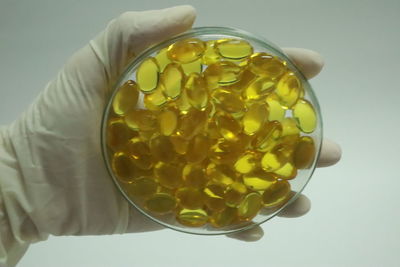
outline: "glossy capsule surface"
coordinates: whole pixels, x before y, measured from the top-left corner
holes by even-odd
[[[168,47],[167,54],[168,58],[172,60],[173,61],[180,63],[189,63],[194,61],[200,58],[203,54],[205,49],[205,45],[204,42],[198,39],[194,38],[191,38],[180,41],[179,41],[173,44]]]
[[[147,93],[151,92],[152,91],[157,87],[159,80],[159,76],[160,72],[159,67],[156,60],[153,58],[149,58],[144,60],[138,68],[136,74],[136,81],[139,86],[139,88],[142,92]]]
[[[129,80],[123,84],[117,92],[113,100],[112,104],[114,112],[119,115],[123,115],[127,113],[127,111],[136,107],[137,102],[139,94],[139,93],[136,82],[132,81],[133,80]]]
[[[247,41],[238,39],[222,39],[224,40],[217,41],[216,44],[216,50],[218,51],[219,55],[225,58],[230,59],[237,60],[245,58],[251,55],[253,51],[252,47]]]

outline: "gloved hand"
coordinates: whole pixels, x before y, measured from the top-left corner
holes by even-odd
[[[0,264],[14,265],[24,253],[30,243],[46,239],[49,235],[96,235],[148,231],[162,228],[130,207],[117,190],[109,176],[104,165],[100,145],[100,126],[102,116],[111,88],[128,63],[138,54],[149,46],[189,29],[195,18],[195,10],[188,5],[161,10],[125,13],[110,23],[104,31],[71,58],[53,81],[51,81],[26,112],[12,124],[0,129]],[[317,74],[323,66],[319,55],[308,50],[296,49],[286,49],[288,54],[309,78]],[[332,164],[340,158],[340,148],[332,142],[324,142],[319,164],[326,165]],[[302,197],[285,211],[286,215],[300,215],[309,209],[309,201]],[[262,235],[261,227],[251,231],[234,237],[246,240],[259,239]]]

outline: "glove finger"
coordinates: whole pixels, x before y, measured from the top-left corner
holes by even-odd
[[[328,139],[324,139],[322,143],[322,146],[320,155],[317,162],[317,167],[327,167],[336,164],[341,158],[342,152],[340,146],[336,143]]]
[[[186,5],[159,10],[154,10],[138,12],[127,12],[110,22],[106,29],[90,43],[91,47],[104,66],[107,75],[111,84],[115,82],[115,80],[122,72],[125,68],[127,63],[136,55],[148,47],[189,29],[192,25],[196,16],[195,10],[192,6]]]
[[[314,77],[322,70],[324,63],[322,56],[318,53],[314,51],[306,49],[300,48],[282,48],[285,54],[289,56],[289,57],[300,70],[307,79],[310,79]]]
[[[260,240],[264,235],[264,233],[263,229],[259,226],[258,225],[248,230],[236,233],[230,234],[227,235],[227,237],[239,240],[248,242],[252,242]]]
[[[284,209],[277,215],[280,217],[285,217],[290,218],[299,217],[305,215],[311,208],[311,202],[305,195],[301,194],[296,200]]]

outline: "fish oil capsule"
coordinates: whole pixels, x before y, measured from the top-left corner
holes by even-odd
[[[268,108],[266,104],[260,103],[253,103],[245,114],[243,118],[243,132],[249,135],[252,135],[259,131],[264,124],[265,121],[268,116]]]
[[[183,178],[184,182],[187,187],[200,188],[204,188],[208,181],[208,177],[206,176],[204,168],[201,165],[197,164],[187,164],[183,169]]]
[[[202,63],[208,65],[210,65],[219,61],[220,57],[215,48],[215,42],[214,40],[210,40],[206,42],[206,47],[204,53],[202,57]]]
[[[256,53],[250,56],[249,65],[250,70],[254,72],[254,73],[262,76],[266,76],[272,79],[276,79],[283,75],[285,73],[286,69],[286,62],[283,62],[277,58],[272,56],[272,55],[262,52],[260,53]]]
[[[274,121],[274,120],[278,121],[282,121],[284,119],[285,115],[285,110],[281,105],[276,94],[271,94],[266,98],[266,102],[268,105],[269,109],[268,120],[270,121]]]
[[[221,211],[225,209],[226,207],[224,198],[224,188],[222,185],[218,184],[210,183],[205,187],[203,191],[204,193],[204,202],[209,210],[216,211]]]
[[[208,215],[205,210],[199,209],[193,209],[195,210],[187,209],[182,209],[178,214],[176,218],[179,223],[186,226],[193,227],[198,227],[202,226],[206,224],[208,220]]]
[[[293,159],[294,166],[299,169],[305,169],[309,168],[314,160],[316,152],[316,150],[314,142],[312,138],[307,136],[302,136],[299,141],[294,152]]]
[[[191,73],[188,77],[185,86],[186,91],[188,100],[191,105],[195,108],[201,110],[202,110],[207,106],[208,100],[208,92],[206,88],[206,84],[202,76],[197,73]]]
[[[178,202],[181,207],[188,209],[198,209],[202,208],[203,204],[203,196],[202,192],[195,188],[191,188],[185,187],[184,188],[180,188],[176,191],[175,195]]]
[[[150,211],[153,212],[157,213],[162,214],[168,213],[174,210],[176,206],[176,202],[175,198],[171,195],[167,193],[156,193],[146,200],[145,204],[145,208]]]
[[[160,50],[155,57],[156,60],[160,71],[163,71],[168,64],[172,62],[171,61],[168,57],[167,54],[167,48],[164,48]]]
[[[113,155],[111,163],[112,169],[114,173],[120,181],[128,183],[132,182],[135,177],[135,168],[129,156],[122,152],[118,152]]]
[[[127,152],[131,158],[132,163],[138,168],[144,170],[148,170],[152,168],[153,164],[152,156],[150,154],[150,150],[147,144],[144,142],[139,138],[132,138],[127,144],[126,148]]]
[[[140,177],[142,178],[135,179],[127,188],[127,193],[129,196],[136,197],[148,197],[156,193],[158,185],[153,179],[146,177]]]
[[[162,135],[169,136],[174,133],[175,130],[177,126],[178,120],[177,112],[175,110],[171,109],[165,109],[159,113],[157,117],[158,120],[159,130]]]
[[[242,127],[239,122],[230,115],[228,114],[221,114],[216,117],[216,125],[217,129],[221,136],[223,136],[226,140],[231,141],[237,141],[240,133],[242,131]]]
[[[125,117],[125,122],[128,127],[134,130],[151,131],[155,130],[156,128],[156,123],[157,121],[155,116],[152,112],[148,110],[139,109],[135,109],[128,112]]]
[[[188,149],[186,153],[186,159],[188,163],[197,163],[203,161],[207,156],[210,143],[207,137],[207,136],[201,134],[196,136],[189,142]]]
[[[179,165],[175,164],[171,164],[160,162],[158,162],[154,167],[154,174],[159,184],[169,189],[173,189],[178,188],[183,184],[182,173],[182,167]]]
[[[227,90],[229,90],[237,92],[241,94],[250,84],[256,80],[257,76],[252,72],[246,68],[242,68],[243,70],[241,73],[238,81],[230,85],[223,87]]]
[[[153,111],[157,111],[159,110],[167,103],[167,99],[164,94],[165,89],[163,85],[159,84],[156,89],[151,92],[151,93],[144,95],[144,100],[143,98],[144,106],[148,109]]]
[[[251,45],[246,41],[241,39],[224,39],[216,42],[216,49],[221,56],[227,59],[238,60],[243,59],[249,56],[253,53],[253,49]]]
[[[292,118],[287,117],[281,122],[282,128],[282,136],[297,135],[300,133],[300,130],[298,129],[296,121]]]
[[[112,104],[115,114],[122,116],[127,113],[128,110],[136,107],[137,102],[139,94],[136,82],[132,81],[133,80],[129,80],[123,84],[118,90],[113,100]]]
[[[151,57],[146,59],[145,59],[138,68],[136,72],[136,80],[140,90],[144,93],[148,93],[152,91],[157,87],[159,80],[159,68],[157,63],[155,59]]]
[[[270,208],[274,208],[282,206],[285,203],[289,200],[291,192],[290,185],[287,181],[283,180],[277,180],[268,187],[264,192],[262,196],[262,199],[264,207]]]
[[[246,88],[243,93],[243,97],[247,100],[256,100],[264,98],[275,90],[276,85],[275,81],[268,77],[260,77],[249,84]]]
[[[185,77],[182,69],[181,66],[175,63],[171,63],[166,66],[166,67],[161,75],[161,83],[163,84],[164,88],[164,94],[170,99],[174,99],[178,97],[181,93],[182,88]]]
[[[181,65],[182,68],[185,75],[190,75],[192,73],[199,73],[199,75],[202,71],[202,62],[201,58],[190,63],[184,64]]]
[[[234,166],[235,170],[240,173],[244,174],[252,172],[257,166],[257,155],[253,152],[246,152],[246,153],[239,157]]]
[[[219,228],[224,227],[230,225],[236,220],[237,216],[237,209],[235,208],[228,207],[223,210],[224,211],[217,212],[213,212],[210,218],[210,222],[213,227]]]
[[[241,183],[237,182],[234,182],[225,189],[224,196],[225,202],[228,207],[236,207],[240,204],[244,197],[247,191],[247,189],[245,185]]]
[[[243,182],[245,186],[251,190],[258,191],[262,191],[269,187],[276,179],[275,178],[272,174],[263,172],[264,171],[258,170],[257,171],[247,174],[246,173],[243,177]]]
[[[214,163],[209,163],[206,169],[206,173],[210,180],[211,180],[215,183],[225,185],[229,185],[231,184],[238,179],[238,176],[232,168],[228,165],[218,164],[218,165]]]
[[[274,171],[273,173],[277,175],[280,178],[288,180],[295,178],[297,174],[297,170],[294,166],[292,162],[288,162],[280,168]]]
[[[300,81],[297,77],[293,72],[288,72],[280,79],[277,85],[276,90],[276,95],[277,95],[282,106],[283,107],[287,109],[292,108],[293,106],[297,101],[303,93],[303,89]]]
[[[214,89],[219,86],[225,86],[230,85],[238,81],[240,77],[242,71],[241,67],[232,62],[226,61],[222,61],[209,65],[204,72],[204,76],[207,82],[209,89]]]
[[[175,62],[177,62],[183,64],[192,62],[200,58],[203,54],[205,50],[205,44],[201,40],[194,38],[190,38],[188,39],[182,40],[175,43],[169,46],[168,49],[167,54],[168,58]]]
[[[231,113],[240,113],[245,111],[246,109],[244,102],[241,96],[231,91],[226,90],[222,89],[218,89],[214,91],[213,90],[212,96],[217,106],[226,112]]]
[[[183,88],[180,96],[176,99],[174,104],[173,105],[179,110],[181,114],[187,114],[192,107],[189,101],[186,88]]]
[[[235,162],[240,155],[243,151],[244,149],[239,142],[231,142],[227,141],[224,139],[220,139],[212,146],[211,147],[209,151],[209,155],[210,159],[216,163],[221,164],[227,164]]]
[[[240,220],[245,221],[249,221],[253,219],[257,214],[261,208],[262,206],[262,200],[261,195],[255,192],[254,192],[247,194],[238,207],[238,216]]]
[[[149,143],[150,151],[154,158],[160,161],[166,162],[170,162],[174,160],[176,156],[174,152],[174,148],[170,140],[167,136],[160,135],[152,138]]]
[[[316,127],[317,119],[315,111],[313,107],[308,101],[303,99],[299,99],[293,108],[293,116],[296,121],[299,128],[305,133],[310,133],[314,131]]]
[[[138,136],[138,132],[134,131],[127,127],[127,126],[122,118],[113,118],[108,121],[108,123],[106,131],[107,145],[114,151],[121,150],[129,140],[130,139],[136,136]]]
[[[174,148],[175,152],[182,155],[186,153],[188,148],[189,142],[190,141],[186,140],[180,136],[176,135],[172,135],[171,137],[170,135],[170,140]]]
[[[196,109],[191,109],[185,114],[180,119],[177,131],[177,134],[183,138],[187,140],[191,139],[196,135],[203,131],[206,125],[207,119],[207,113],[204,111],[200,111]]]
[[[266,123],[264,127],[257,133],[256,133],[255,137],[252,142],[252,145],[258,149],[260,151],[266,152],[267,151],[273,148],[278,142],[278,141],[282,134],[282,128],[281,124],[277,121],[272,121],[267,123]]]
[[[270,172],[278,169],[282,167],[288,161],[283,161],[282,163],[282,160],[275,152],[272,151],[265,153],[261,161],[261,165],[264,171]]]

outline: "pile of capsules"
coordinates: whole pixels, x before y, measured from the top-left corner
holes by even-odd
[[[285,204],[292,196],[289,180],[294,179],[299,169],[309,168],[314,161],[316,150],[312,136],[305,135],[316,130],[317,116],[312,104],[304,98],[305,93],[300,80],[283,59],[264,52],[254,52],[252,46],[245,40],[237,38],[204,41],[196,38],[180,40],[161,50],[153,57],[145,58],[135,70],[136,79],[129,80],[119,87],[113,98],[106,126],[106,138],[111,168],[125,194],[137,205],[151,214],[167,214],[174,216],[179,224],[191,227],[207,225],[214,227],[223,227],[250,221],[262,210],[275,210]]]

